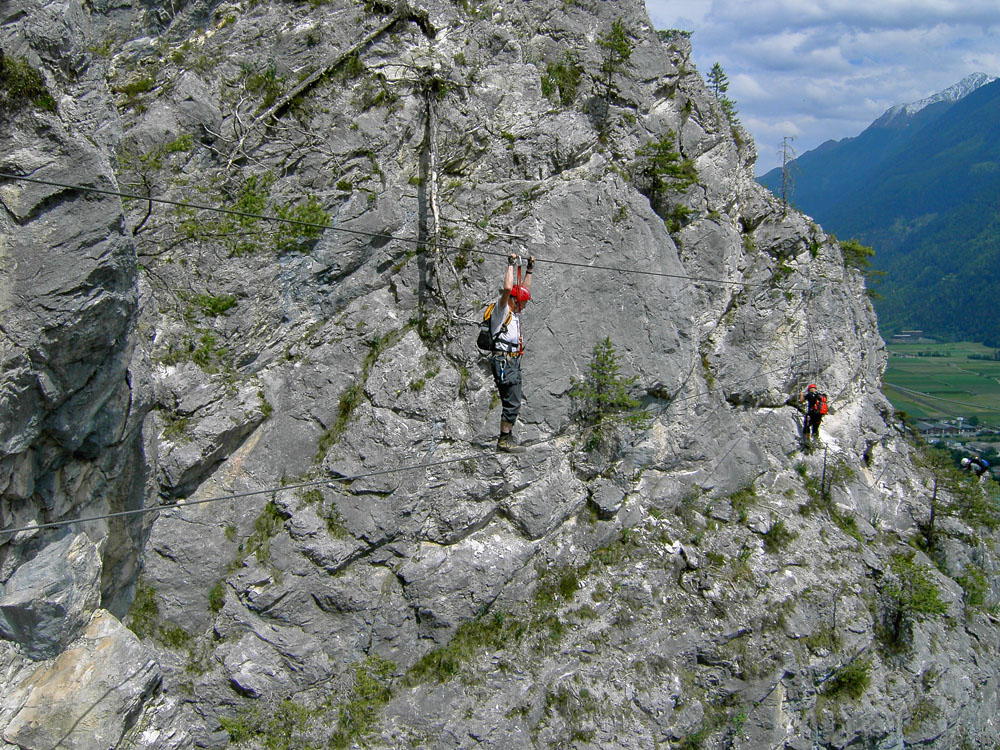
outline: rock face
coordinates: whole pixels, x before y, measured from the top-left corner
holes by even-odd
[[[980,488],[950,477],[906,440],[878,387],[886,358],[859,270],[846,266],[836,241],[753,183],[754,145],[704,88],[683,33],[654,31],[640,2],[473,2],[171,3],[169,8],[42,2],[2,18],[3,48],[43,71],[57,109],[27,108],[10,115],[4,171],[175,201],[163,204],[9,180],[3,182],[3,379],[2,510],[6,528],[171,503],[170,509],[79,525],[88,537],[45,529],[0,537],[5,684],[0,696],[5,741],[24,747],[226,747],[722,747],[975,746],[997,741],[994,510]],[[518,457],[493,453],[499,410],[488,366],[472,343],[483,304],[495,298],[509,251],[538,258],[525,325],[525,404],[516,434],[530,446]],[[611,416],[596,429],[579,418],[598,343],[613,344],[612,378],[645,410],[642,422]],[[802,446],[794,397],[816,381],[831,401],[819,446]],[[109,692],[92,712],[56,698],[83,675]],[[60,561],[68,539],[88,550],[89,589]],[[36,625],[58,606],[70,612],[64,630]],[[44,580],[62,585],[28,601]],[[101,563],[100,602],[91,580]]]
[[[5,181],[0,186],[0,468],[0,525],[21,532],[0,534],[0,619],[2,680],[0,718],[4,740],[20,747],[115,746],[138,716],[160,673],[148,650],[115,619],[129,610],[149,523],[125,516],[44,531],[32,527],[140,508],[149,496],[141,427],[149,407],[150,382],[142,354],[135,349],[139,282],[134,248],[119,198],[37,183]],[[5,52],[0,170],[42,180],[115,190],[114,152],[122,131],[99,64],[94,66],[89,48],[99,37],[80,3],[27,2],[3,6],[0,45]]]
[[[148,408],[142,358],[134,355],[137,302],[137,273],[134,247],[126,230],[120,199],[48,185],[7,181],[2,188],[2,279],[0,283],[2,382],[0,396],[4,417],[0,426],[0,513],[5,527],[18,527],[139,507],[144,499],[145,467],[139,430]],[[99,66],[90,66],[85,47],[94,34],[80,5],[37,2],[4,19],[2,43],[6,54],[46,73],[52,108],[31,103],[4,111],[2,171],[108,190],[117,188],[112,167],[117,118],[107,97]],[[104,548],[103,596],[112,607],[123,615],[143,538],[142,523],[111,521],[86,528]],[[6,534],[0,541],[6,575],[42,543],[29,532],[14,541]]]
[[[21,645],[25,654],[34,659],[50,658],[59,654],[86,624],[100,601],[99,580],[102,567],[96,548],[84,534],[73,537],[67,535],[62,541],[49,544],[32,560],[19,566],[7,582],[0,603],[0,636]]]
[[[126,729],[133,725],[143,707],[159,686],[159,668],[149,655],[148,649],[110,613],[99,609],[79,637],[54,659],[30,671],[16,689],[5,696],[3,739],[15,746],[33,748],[65,746],[98,750],[119,745]]]

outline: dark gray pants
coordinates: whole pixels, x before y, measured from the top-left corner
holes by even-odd
[[[807,412],[804,418],[803,425],[803,436],[808,436],[811,431],[813,437],[818,437],[820,424],[823,415],[817,412]]]
[[[519,357],[509,357],[502,354],[494,354],[491,360],[491,368],[493,376],[502,404],[502,421],[513,424],[517,421],[522,399],[522,381]]]

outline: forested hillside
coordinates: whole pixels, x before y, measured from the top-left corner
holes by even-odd
[[[795,182],[791,202],[842,239],[855,238],[875,249],[874,267],[886,273],[877,289],[882,298],[875,301],[882,332],[891,333],[903,328],[918,328],[936,336],[977,340],[992,346],[1000,342],[1000,323],[991,312],[1000,289],[1000,250],[997,239],[1000,187],[1000,81],[981,87],[954,104],[935,104],[916,114],[903,129],[873,126],[856,138],[830,144],[803,155],[791,168]],[[780,193],[780,171],[771,171],[760,181]]]

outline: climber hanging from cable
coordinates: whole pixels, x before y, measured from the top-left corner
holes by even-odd
[[[523,352],[523,343],[520,314],[531,297],[530,290],[534,261],[533,255],[527,259],[523,282],[521,278],[521,266],[519,256],[513,253],[508,256],[508,263],[500,296],[491,312],[488,308],[491,370],[502,404],[497,451],[513,453],[524,451],[513,439],[512,430],[518,416],[523,395],[520,359]],[[515,285],[515,267],[517,271],[517,282]]]
[[[799,403],[806,403],[806,410],[802,428],[802,438],[807,444],[810,440],[810,433],[813,440],[818,442],[820,421],[827,412],[827,399],[826,394],[818,392],[816,384],[809,384],[806,392],[799,395]]]

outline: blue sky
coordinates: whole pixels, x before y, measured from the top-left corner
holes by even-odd
[[[892,105],[913,102],[947,88],[975,71],[1000,76],[1000,0],[646,0],[647,9],[656,29],[678,28],[692,31],[693,59],[703,77],[717,60],[730,78],[728,96],[736,101],[740,120],[753,136],[758,150],[757,174],[762,174],[779,164],[782,136],[794,136],[791,146],[801,154],[828,140],[856,135]]]

